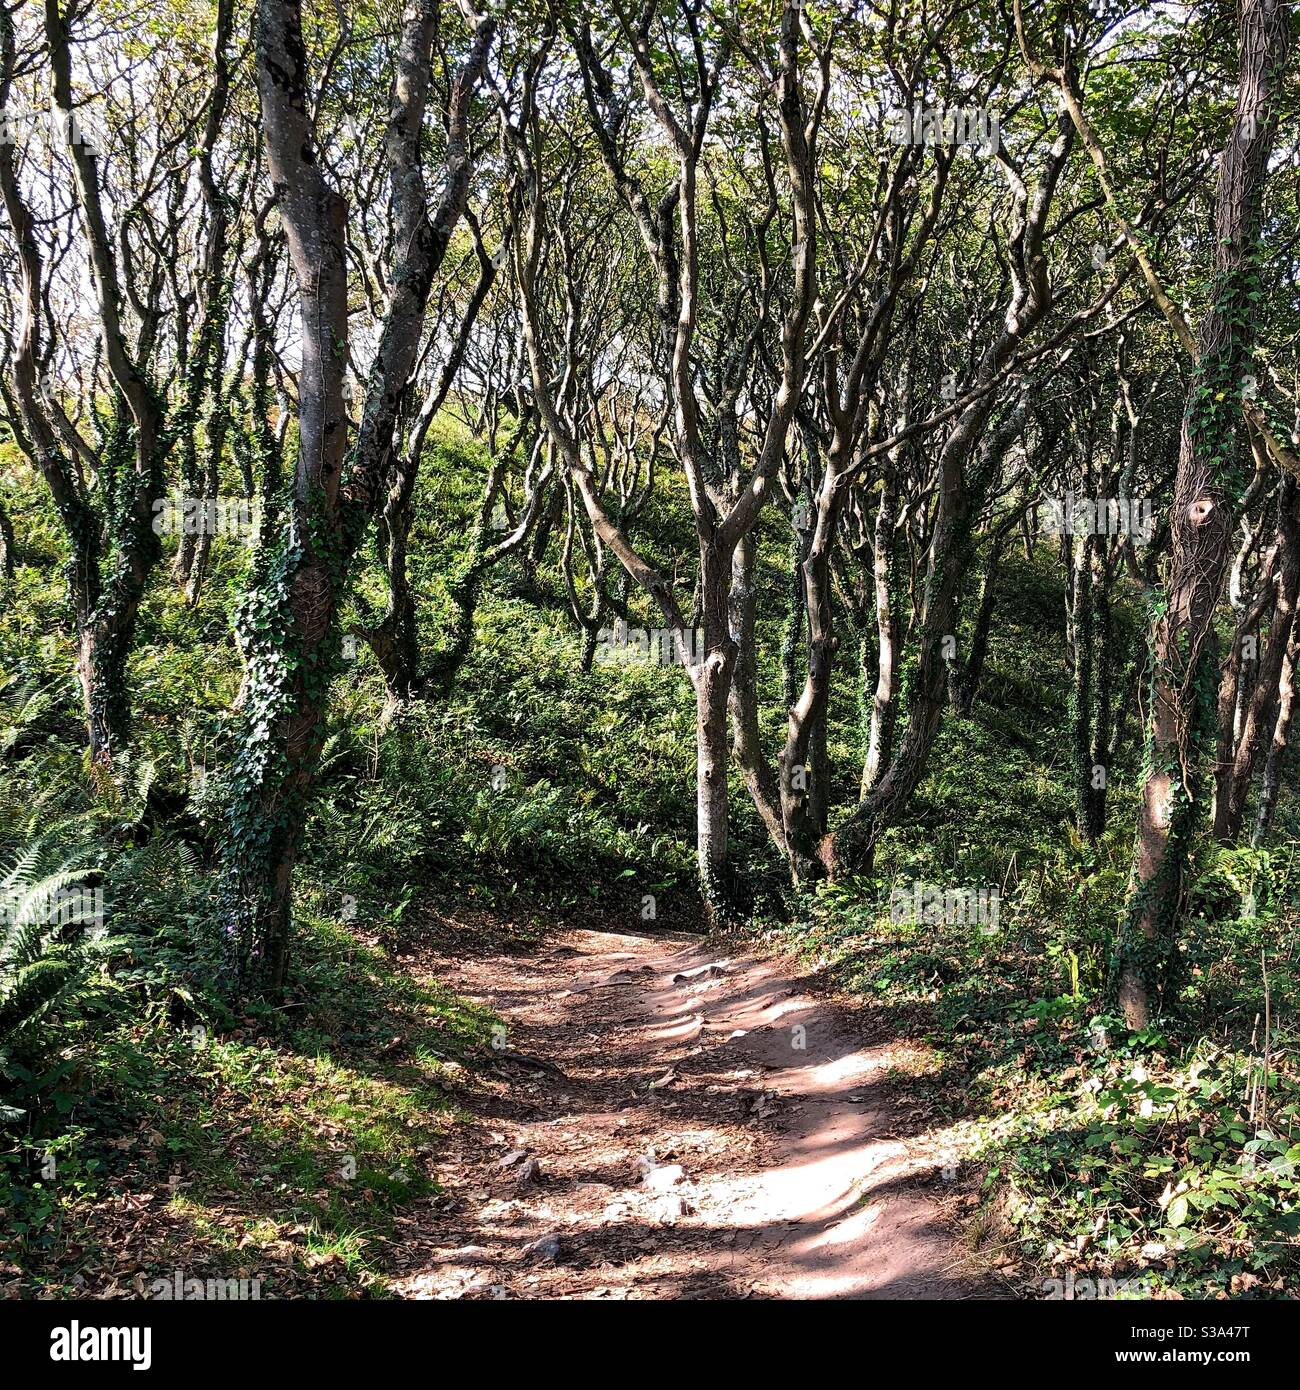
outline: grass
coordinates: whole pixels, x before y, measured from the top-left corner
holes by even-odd
[[[396,968],[377,945],[365,945],[333,923],[305,922],[297,992],[287,1011],[301,1020],[270,1032],[275,1020],[249,1015],[227,1032],[211,1032],[200,1022],[179,1030],[163,1018],[105,1028],[89,1021],[67,1047],[69,1104],[58,1139],[45,1147],[38,1138],[6,1156],[11,1181],[54,1154],[58,1181],[13,1182],[8,1194],[12,1212],[0,1249],[9,1294],[128,1294],[180,1268],[204,1277],[265,1275],[263,1296],[352,1296],[381,1289],[385,1242],[393,1234],[395,1217],[435,1194],[433,1156],[459,1112],[456,1097],[474,1085],[466,1063],[488,1040],[492,1016]]]

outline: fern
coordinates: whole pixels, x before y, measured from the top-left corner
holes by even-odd
[[[49,1025],[56,1013],[69,1015],[84,997],[94,964],[111,945],[103,936],[101,893],[86,888],[93,872],[68,855],[55,834],[49,833],[14,854],[0,876],[0,1078],[6,1082],[29,1081],[41,1055],[48,1055],[43,1025]],[[27,1112],[0,1099],[0,1123],[12,1123]]]
[[[55,708],[57,701],[53,685],[41,685],[31,682],[20,682],[16,676],[10,676],[0,687],[0,753],[8,752],[24,733],[39,726],[44,718]]]

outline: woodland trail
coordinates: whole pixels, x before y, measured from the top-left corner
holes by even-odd
[[[393,1250],[392,1292],[407,1298],[778,1298],[945,1299],[990,1296],[944,1221],[945,1191],[936,1157],[904,1113],[891,1045],[864,1046],[850,1013],[801,989],[798,968],[785,961],[722,951],[697,939],[578,930],[551,939],[529,955],[419,956],[414,967],[495,1010],[508,1026],[487,1087],[464,1101],[474,1120],[456,1128],[436,1167],[444,1194],[430,1211],[407,1218]]]

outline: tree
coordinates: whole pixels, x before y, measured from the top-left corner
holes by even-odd
[[[1253,333],[1252,293],[1257,283],[1262,193],[1279,114],[1278,92],[1288,47],[1287,14],[1275,0],[1242,0],[1240,30],[1240,80],[1231,131],[1220,159],[1214,225],[1215,245],[1209,302],[1196,341],[1196,365],[1184,412],[1172,516],[1172,554],[1167,590],[1152,629],[1153,672],[1147,762],[1134,863],[1132,899],[1119,942],[1119,1002],[1131,1027],[1146,1026],[1154,998],[1162,995],[1174,960],[1177,912],[1192,832],[1201,809],[1199,778],[1211,743],[1213,724],[1213,619],[1230,557],[1229,547],[1236,502],[1242,495],[1240,404]]]
[[[336,654],[336,615],[354,552],[380,504],[399,413],[417,357],[429,293],[465,204],[470,172],[466,136],[470,107],[496,27],[492,18],[479,20],[448,93],[446,183],[438,206],[430,208],[420,147],[439,12],[438,0],[421,0],[405,12],[397,44],[385,151],[394,229],[389,301],[370,371],[356,440],[349,442],[344,390],[348,346],[347,203],[323,171],[308,89],[308,62],[299,0],[259,0],[256,67],[270,178],[279,201],[298,293],[301,362],[297,393],[297,446],[287,530],[259,587],[247,596],[240,618],[248,675],[244,707],[245,728],[233,771],[225,847],[231,934],[242,977],[257,977],[275,991],[283,986],[288,962],[292,875],[322,733],[323,711]]]

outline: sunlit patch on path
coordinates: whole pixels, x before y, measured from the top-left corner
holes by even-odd
[[[459,1133],[438,1174],[444,1191],[427,1212],[410,1218],[393,1250],[393,1291],[413,1298],[964,1298],[985,1292],[943,1220],[933,1154],[891,1098],[892,1049],[862,1044],[847,1013],[800,988],[798,969],[783,962],[718,952],[696,939],[576,931],[530,955],[427,956],[417,966],[497,1011],[507,1027],[487,1088],[466,1102],[480,1120]]]

